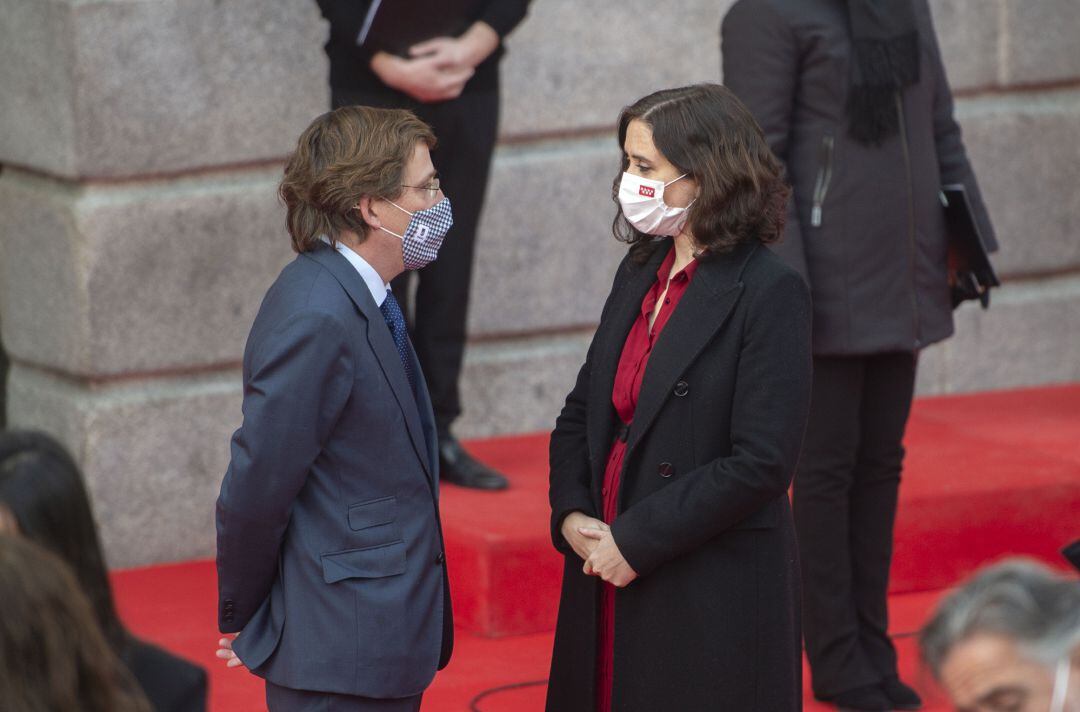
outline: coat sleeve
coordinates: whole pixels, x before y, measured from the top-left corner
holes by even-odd
[[[308,472],[337,421],[350,394],[354,368],[343,326],[331,315],[310,312],[294,315],[260,340],[251,357],[251,367],[244,384],[243,423],[231,441],[231,461],[221,486],[216,510],[219,593],[219,628],[225,633],[240,631],[266,598],[277,573],[279,551],[294,500],[304,483]]]
[[[975,219],[988,250],[996,251],[998,247],[996,236],[979,187],[964,146],[961,128],[955,118],[954,103],[935,30],[931,19],[928,23],[930,51],[934,84],[933,105],[933,121],[936,151],[942,184],[963,184],[973,210]],[[929,8],[925,8],[928,18],[930,13]]]
[[[337,45],[353,47],[353,53],[360,68],[364,71],[370,71],[370,62],[375,50],[370,42],[366,42],[362,45],[355,45],[371,5],[371,0],[316,0],[321,14],[328,23],[329,28],[330,42]]]
[[[724,17],[721,27],[722,70],[724,82],[749,109],[761,127],[772,151],[785,166],[790,182],[792,174],[789,153],[795,97],[800,73],[799,49],[796,36],[787,22],[768,0],[738,0]],[[788,203],[786,227],[783,239],[771,247],[807,280],[808,272],[802,233],[793,196]]]
[[[561,533],[561,525],[566,516],[575,511],[581,511],[592,517],[597,517],[591,494],[591,468],[587,440],[587,403],[596,338],[595,334],[583,365],[558,417],[549,441],[549,500],[551,507],[551,535],[555,549],[565,554],[575,554]],[[621,287],[629,268],[629,258],[625,258],[617,270],[613,286],[601,314],[601,324],[605,319],[614,296]]]
[[[506,38],[524,19],[528,11],[529,0],[489,0],[478,18],[493,28],[502,40]]]
[[[732,454],[702,465],[628,508],[612,524],[612,534],[624,558],[639,575],[647,575],[665,562],[702,545],[787,492],[793,476],[807,420],[811,384],[810,295],[802,278],[786,269],[780,279],[762,285],[749,303],[737,366],[731,418]]]

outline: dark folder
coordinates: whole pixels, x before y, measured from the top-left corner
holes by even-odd
[[[380,50],[406,57],[411,46],[433,38],[445,36],[455,37],[467,30],[479,12],[482,0],[373,0],[357,38],[357,44],[375,51]]]
[[[990,289],[1001,285],[990,261],[988,251],[977,226],[970,201],[962,184],[943,185],[942,194],[949,240],[950,264],[953,280],[952,295],[954,308],[966,300],[978,300],[984,309],[989,306]]]

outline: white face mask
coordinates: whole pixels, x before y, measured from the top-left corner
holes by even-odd
[[[1059,661],[1056,672],[1055,679],[1050,708],[1050,712],[1064,712],[1068,689],[1069,679],[1071,670],[1070,657],[1067,655]]]
[[[679,234],[685,225],[688,216],[686,210],[690,207],[669,207],[662,201],[665,187],[683,178],[684,174],[667,183],[657,180],[650,180],[624,171],[620,184],[618,198],[625,218],[635,228],[644,234],[663,236],[673,236]]]

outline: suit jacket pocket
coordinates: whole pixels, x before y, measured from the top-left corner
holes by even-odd
[[[324,581],[329,584],[352,578],[366,579],[387,577],[403,574],[406,568],[406,545],[404,541],[396,541],[389,544],[322,554],[321,559]]]
[[[351,505],[348,510],[348,521],[351,529],[357,531],[394,522],[396,518],[396,497],[390,496]]]

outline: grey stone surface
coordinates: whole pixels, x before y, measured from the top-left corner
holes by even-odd
[[[957,114],[965,132],[965,141],[1001,245],[994,265],[1006,276],[1061,271],[1080,267],[1080,193],[1075,188],[1080,182],[1080,90],[1067,90],[1002,96],[988,96],[959,102]]]
[[[508,40],[509,52],[503,64],[504,93],[502,135],[513,136],[612,128],[622,107],[655,90],[702,81],[720,80],[719,25],[732,0],[683,2],[673,5],[640,0],[583,3],[573,0],[549,0],[531,3],[529,17]]]
[[[1000,0],[929,0],[948,78],[954,92],[995,86],[1000,78]]]
[[[538,143],[502,148],[497,152],[478,241],[469,322],[471,335],[530,332],[595,324],[612,282],[615,268],[627,248],[612,237],[611,224],[615,209],[611,197],[612,182],[619,171],[619,152],[614,135],[602,138]]]
[[[71,32],[68,3],[52,0],[0,0],[0,161],[48,167],[59,172],[72,172],[75,162],[75,120],[72,76],[70,70],[72,54],[68,38]]]
[[[917,396],[936,395],[944,393],[947,387],[946,361],[945,356],[944,341],[924,349],[919,353],[916,376],[916,387],[915,391]]]
[[[455,425],[455,432],[461,437],[482,437],[510,433],[550,431],[583,362],[592,336],[591,329],[566,335],[512,339],[471,344],[466,352],[462,385],[464,415]]]
[[[957,332],[953,338],[926,351],[924,355],[940,361],[939,372],[933,389],[920,390],[921,393],[954,393],[1080,381],[1080,276],[1069,275],[1050,279],[1009,282],[994,293],[990,310],[984,311],[970,302],[956,312]]]
[[[144,175],[283,157],[311,118],[328,108],[325,55],[321,50],[326,31],[314,2],[269,3],[258,0],[199,0],[76,2],[1,0],[0,11],[6,21],[0,58],[14,63],[1,74],[7,108],[0,113],[0,160],[68,177]]]
[[[239,362],[247,332],[266,288],[292,254],[284,227],[284,212],[274,197],[279,171],[274,169],[117,185],[93,185],[75,189],[59,182],[9,170],[0,177],[0,213],[9,217],[0,227],[0,243],[4,256],[0,269],[0,298],[5,345],[15,359],[82,376],[102,377],[123,374],[197,369]]]
[[[1003,5],[1003,26],[1007,34],[1003,46],[1002,77],[1004,85],[1016,85],[1074,80],[1080,77],[1080,52],[1077,47],[1077,39],[1080,35],[1080,9],[1075,0],[1001,0]]]
[[[89,339],[89,307],[79,257],[82,253],[71,238],[73,219],[71,206],[78,192],[60,184],[55,190],[44,189],[47,182],[31,176],[22,176],[8,167],[0,176],[0,276],[0,327],[5,349],[14,358],[37,358],[56,367],[87,361]]]
[[[204,557],[214,553],[214,503],[228,460],[228,442],[232,431],[240,424],[240,380],[238,372],[181,379],[166,379],[148,383],[128,383],[102,388],[87,387],[16,365],[11,376],[10,407],[12,425],[44,429],[59,436],[76,455],[86,477],[110,566],[127,566]]]

